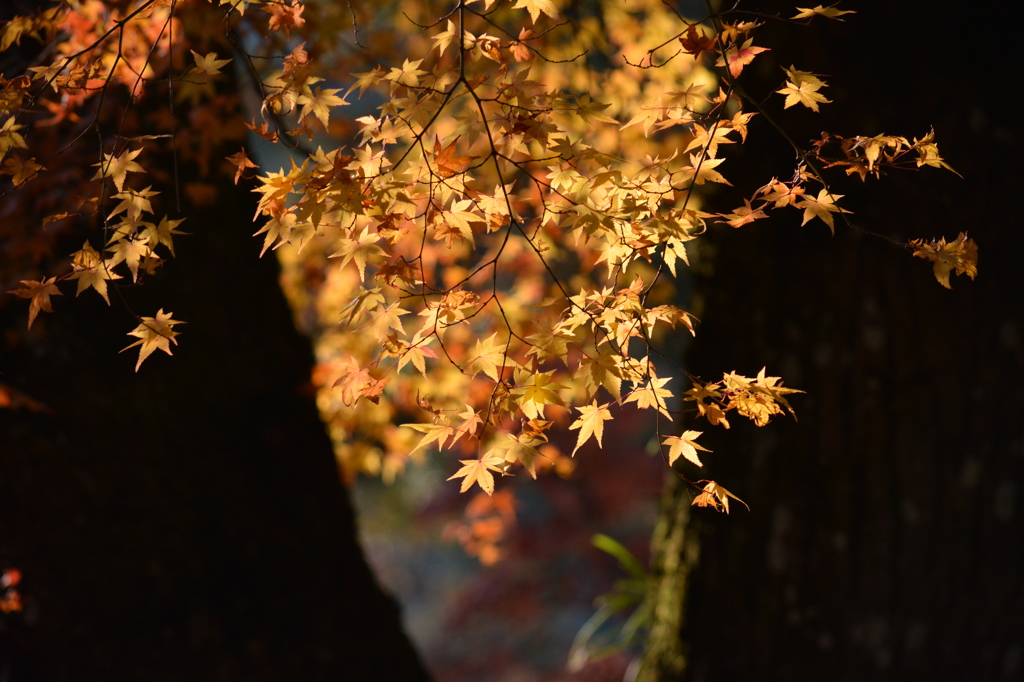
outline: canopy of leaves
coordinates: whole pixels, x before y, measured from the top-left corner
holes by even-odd
[[[137,370],[158,348],[169,354],[179,335],[169,312],[149,317],[133,312],[121,288],[145,282],[174,252],[174,204],[153,188],[157,180],[174,183],[194,203],[214,200],[203,181],[187,182],[154,159],[194,162],[201,177],[227,167],[237,184],[255,177],[257,236],[282,258],[299,307],[312,312],[320,362],[313,377],[345,470],[393,477],[425,450],[451,451],[463,493],[476,486],[492,495],[499,477],[564,459],[553,433],[578,430],[573,454],[604,438],[606,425],[627,410],[645,410],[657,422],[665,461],[700,466],[695,430],[673,431],[684,396],[710,424],[729,428],[729,411],[762,425],[790,408],[779,377],[725,374],[723,381],[680,386],[674,335],[695,333],[695,318],[680,306],[675,283],[706,232],[722,224],[744,229],[778,211],[815,225],[856,229],[826,174],[836,167],[863,180],[902,166],[947,168],[930,133],[912,143],[899,136],[823,136],[805,149],[794,144],[797,162],[786,177],[732,193],[718,212],[706,207],[713,187],[729,188],[730,154],[751,132],[786,135],[774,117],[798,105],[816,113],[826,103],[822,77],[790,65],[773,91],[746,93],[743,71],[772,54],[756,43],[764,25],[730,9],[691,21],[658,0],[598,1],[584,7],[559,0],[463,0],[408,4],[388,1],[345,10],[330,3],[76,0],[10,22],[0,29],[0,48],[30,40],[47,45],[41,64],[0,77],[0,152],[5,193],[51,192],[59,183],[74,187],[48,220],[88,226],[85,244],[54,272],[39,272],[30,258],[6,272],[28,303],[29,328],[69,279],[109,300],[113,288],[136,321]],[[935,263],[935,276],[946,287],[950,273],[976,275],[976,246],[963,235],[954,242],[917,240],[902,245]],[[60,155],[49,133],[89,129],[69,149],[96,172],[63,177],[46,169]],[[170,103],[165,117],[133,123],[131,98],[159,98]],[[712,482],[699,486],[698,503],[728,511],[729,492]],[[851,11],[821,6],[797,9],[794,20],[839,19]],[[204,152],[226,139],[249,142],[221,163]],[[245,94],[222,89],[229,67],[246,73],[251,87]]]

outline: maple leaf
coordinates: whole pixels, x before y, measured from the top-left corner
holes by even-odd
[[[485,423],[480,415],[472,406],[466,404],[464,411],[457,415],[462,420],[455,429],[455,433],[452,440],[452,445],[464,436],[475,437],[479,428]]]
[[[3,167],[0,171],[0,174],[10,175],[12,184],[18,186],[33,178],[41,172],[46,170],[42,165],[38,164],[34,158],[24,159],[17,155],[13,155],[4,160]]]
[[[359,271],[360,279],[365,279],[365,271],[367,262],[370,258],[387,255],[377,244],[381,236],[376,233],[371,233],[369,227],[365,227],[357,239],[340,238],[341,247],[329,256],[332,258],[339,257],[343,259],[340,267],[344,268],[348,263],[354,262]]]
[[[641,107],[639,112],[632,117],[628,122],[621,126],[620,130],[624,130],[634,125],[643,123],[644,135],[649,136],[652,130],[661,121],[665,114],[665,110],[662,104],[661,98],[658,98],[652,106],[645,106]]]
[[[340,92],[340,89],[322,89],[318,87],[310,92],[307,86],[306,92],[297,98],[297,104],[301,106],[300,116],[305,116],[312,113],[326,129],[329,121],[330,108],[349,104],[342,97],[338,97],[336,93]]]
[[[28,329],[30,329],[40,310],[47,312],[53,312],[50,295],[62,295],[55,283],[55,276],[41,281],[21,280],[21,284],[25,286],[11,292],[20,297],[30,299]]]
[[[258,165],[248,158],[244,149],[233,155],[226,157],[226,160],[236,167],[236,171],[234,177],[234,184],[237,185],[246,168],[258,168]]]
[[[145,172],[144,168],[134,160],[141,152],[141,148],[134,150],[126,150],[116,157],[112,154],[104,154],[104,161],[92,165],[100,167],[93,179],[98,179],[111,177],[118,191],[122,193],[127,173],[132,172]]]
[[[558,11],[551,0],[519,0],[512,8],[525,8],[529,12],[532,21],[535,25],[541,14],[545,14],[552,18],[558,18]]]
[[[68,279],[77,279],[78,283],[76,297],[88,288],[93,288],[101,295],[108,305],[110,305],[108,292],[107,281],[114,279],[119,279],[122,277],[111,270],[109,264],[101,264],[86,269],[80,270],[72,274]]]
[[[253,132],[265,139],[271,142],[277,142],[279,139],[279,134],[275,131],[269,131],[269,122],[264,122],[260,124],[256,124],[254,117],[251,123],[246,122],[245,125]]]
[[[196,69],[206,76],[211,76],[220,75],[220,69],[232,61],[232,59],[221,60],[216,58],[219,56],[214,52],[207,53],[205,56],[201,55],[194,50],[190,50],[194,58]]]
[[[796,206],[796,202],[805,195],[805,189],[801,186],[791,186],[784,183],[780,182],[773,178],[770,182],[759,190],[759,193],[764,195],[766,201],[773,202],[775,209],[789,205]]]
[[[121,353],[135,346],[140,346],[140,353],[135,369],[136,373],[144,361],[157,349],[162,350],[171,356],[170,343],[178,344],[175,337],[181,333],[172,330],[173,326],[182,322],[171,319],[172,312],[164,313],[162,307],[155,317],[141,317],[139,325],[127,335],[139,338],[139,340],[122,349]]]
[[[385,387],[391,381],[391,377],[385,377],[372,381],[362,388],[359,396],[365,398],[375,405],[379,403],[379,399],[382,394]]]
[[[435,34],[431,38],[434,42],[432,49],[437,49],[439,55],[443,55],[458,33],[458,30],[454,22],[448,18],[445,31]],[[362,74],[353,74],[357,76]]]
[[[701,159],[699,154],[691,154],[690,157],[691,166],[682,169],[681,172],[684,180],[693,179],[693,183],[697,185],[702,185],[707,181],[725,184],[731,186],[731,183],[714,168],[724,162],[725,159],[715,159],[707,158]]]
[[[139,220],[143,213],[153,213],[152,204],[150,200],[160,193],[147,186],[145,189],[137,191],[131,189],[115,194],[112,198],[121,200],[108,216],[108,219],[121,213],[126,213],[127,220],[133,223]]]
[[[801,104],[815,112],[819,112],[819,103],[829,103],[832,101],[827,99],[817,91],[819,87],[807,82],[802,82],[797,84],[787,81],[784,87],[775,92],[787,96],[783,107],[787,109],[798,103]]]
[[[662,444],[670,446],[669,457],[668,456],[670,467],[681,456],[699,467],[703,466],[697,454],[697,450],[708,452],[711,451],[694,442],[696,438],[703,434],[701,431],[686,430],[681,436],[666,436]]]
[[[104,263],[99,254],[89,243],[85,242],[80,250],[72,254],[72,260],[75,270],[68,279],[78,279],[76,297],[89,288],[94,288],[104,299],[110,305],[107,287],[107,281],[113,279],[121,279],[120,275],[112,271],[113,263],[109,262]]]
[[[577,443],[572,453],[573,457],[576,452],[592,436],[597,440],[599,447],[603,447],[602,439],[604,426],[604,422],[613,419],[608,408],[610,404],[598,405],[595,399],[590,406],[576,407],[581,415],[569,428],[573,430],[579,429]]]
[[[804,391],[782,386],[781,377],[772,377],[766,376],[766,367],[762,367],[757,376],[755,381],[751,384],[751,388],[767,396],[772,400],[784,406],[794,419],[796,419],[795,412],[783,396],[796,393],[804,393]]]
[[[423,60],[413,60],[405,59],[402,68],[393,67],[385,78],[399,84],[412,87],[419,86],[421,77],[428,73],[418,68]]]
[[[738,228],[753,222],[753,221],[767,217],[763,210],[763,206],[756,209],[752,207],[750,200],[745,199],[745,206],[734,209],[732,213],[728,214],[723,214],[719,216],[728,220],[721,221],[735,228]]]
[[[472,460],[459,460],[464,466],[446,480],[463,478],[460,493],[468,491],[475,482],[489,495],[493,495],[495,483],[491,472],[504,473],[500,467],[506,460],[502,457],[489,455],[480,459]]]
[[[519,407],[528,418],[535,419],[543,418],[544,406],[548,404],[563,405],[564,403],[554,389],[564,388],[559,384],[555,383],[552,378],[553,372],[533,373],[527,377],[518,376],[518,386],[514,389],[514,393],[519,399]]]
[[[699,35],[697,31],[697,24],[691,24],[688,28],[685,36],[679,38],[683,51],[696,57],[703,51],[712,51],[717,40],[717,36],[708,38],[702,28]]]
[[[731,128],[737,131],[741,137],[741,142],[746,142],[748,130],[748,122],[758,113],[752,112],[745,113],[741,111],[737,111],[733,118],[728,122]]]
[[[298,0],[293,0],[290,5],[285,2],[277,2],[261,6],[262,9],[272,15],[268,22],[268,27],[273,31],[283,30],[286,36],[290,37],[290,30],[301,28],[305,23],[305,19],[301,16],[305,8]]]
[[[527,45],[527,41],[536,36],[533,31],[525,27],[520,30],[518,40],[510,42],[509,49],[514,59],[518,62],[524,62],[532,60],[535,56],[531,48]]]
[[[148,244],[153,246],[162,245],[166,246],[173,257],[175,255],[173,241],[173,236],[178,235],[185,235],[189,234],[176,229],[185,219],[171,220],[164,216],[161,220],[159,224],[145,223],[145,227],[140,236],[148,240]]]
[[[407,364],[411,362],[416,369],[426,378],[426,369],[425,358],[438,359],[439,357],[433,350],[426,346],[429,341],[429,339],[409,346],[398,360],[398,369],[400,370]]]
[[[574,112],[584,124],[589,125],[593,122],[599,122],[615,124],[619,122],[616,119],[604,113],[604,110],[608,108],[611,104],[593,101],[588,93],[580,96],[577,100]]]
[[[973,240],[968,238],[966,232],[961,232],[955,240],[947,243],[944,237],[930,243],[923,240],[914,240],[909,243],[914,250],[913,255],[922,258],[933,261],[933,272],[936,279],[942,286],[948,289],[952,288],[949,279],[951,271],[957,274],[966,274],[973,280],[977,274],[977,245]]]
[[[651,408],[655,409],[671,421],[672,417],[667,410],[665,400],[672,397],[672,392],[662,387],[671,379],[649,377],[642,385],[634,389],[627,397],[624,402],[636,402],[638,408],[644,409]]]
[[[110,268],[123,261],[126,262],[132,274],[133,283],[138,281],[138,271],[141,260],[152,253],[148,243],[148,238],[120,238],[111,246],[106,248],[113,253],[110,262]]]
[[[755,57],[759,54],[769,50],[769,48],[756,47],[752,45],[752,38],[749,38],[740,46],[733,45],[726,50],[725,56],[728,61],[728,66],[730,74],[735,78],[741,74],[744,67],[752,62]],[[721,66],[725,65],[720,56],[716,65]]]
[[[12,148],[19,148],[24,149],[28,147],[21,133],[17,132],[25,127],[15,123],[15,117],[11,116],[5,120],[0,128],[0,159]]]
[[[843,15],[857,13],[853,11],[837,10],[837,4],[826,7],[818,5],[813,8],[807,8],[797,7],[798,14],[791,18],[795,20],[804,19],[810,19],[818,15],[842,21],[839,17]]]
[[[701,494],[697,495],[690,506],[695,506],[704,507],[709,506],[729,514],[729,498],[735,499],[742,504],[749,510],[749,506],[742,500],[732,493],[720,485],[713,481],[707,481]]]
[[[912,148],[918,153],[917,168],[925,165],[944,168],[959,175],[952,167],[943,160],[939,153],[938,147],[934,141],[935,134],[933,129],[920,140],[915,138]]]
[[[459,137],[454,140],[446,147],[442,150],[439,138],[435,137],[434,150],[434,161],[437,167],[437,173],[443,178],[448,178],[460,173],[473,161],[474,157],[454,154]]]
[[[517,436],[505,433],[506,437],[493,445],[488,453],[504,452],[505,469],[511,464],[520,463],[533,478],[537,479],[536,466],[536,458],[541,455],[535,446],[541,444],[546,440],[546,436],[537,437],[538,430],[524,425],[524,431]],[[539,424],[550,426],[551,422],[540,420],[531,420],[528,425],[535,425]]]
[[[706,158],[713,159],[717,158],[718,144],[731,144],[736,142],[726,138],[732,132],[731,128],[721,125],[715,126],[711,126],[710,130],[705,128],[699,124],[694,124],[693,131],[694,137],[684,151],[688,151],[696,147],[700,147],[706,150]]]
[[[497,340],[497,331],[485,340],[478,339],[473,349],[469,354],[470,361],[466,371],[472,374],[482,372],[495,381],[499,381],[501,370],[507,367],[516,367],[517,363],[506,357],[506,343]]]
[[[696,401],[698,414],[705,417],[713,425],[720,425],[729,430],[730,425],[719,402],[724,397],[720,390],[721,386],[718,382],[705,384],[693,379],[694,387],[686,392],[683,400],[690,401]]]
[[[347,406],[353,406],[362,395],[364,390],[374,383],[375,379],[370,374],[368,369],[360,366],[357,360],[352,357],[348,357],[340,363],[342,370],[341,375],[334,381],[332,388],[340,388],[342,403]]]
[[[805,194],[801,199],[793,204],[795,207],[804,209],[803,219],[801,225],[804,225],[813,218],[819,218],[829,226],[833,234],[835,230],[832,213],[850,213],[850,211],[842,209],[835,205],[836,201],[845,195],[832,194],[826,189],[821,189],[816,199]]]

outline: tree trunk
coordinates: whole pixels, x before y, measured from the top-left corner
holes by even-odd
[[[763,365],[808,395],[792,399],[800,421],[779,420],[762,430],[741,426],[703,438],[714,451],[701,475],[720,481],[751,505],[726,516],[694,509],[700,523],[700,564],[691,577],[682,638],[690,648],[688,680],[981,680],[1020,679],[1024,665],[1023,515],[1020,486],[1024,481],[1024,441],[1011,388],[1024,373],[1021,307],[1022,269],[1014,262],[1024,250],[1021,226],[1006,217],[1018,192],[1020,136],[1000,69],[1010,47],[987,41],[977,62],[953,47],[963,17],[908,3],[867,3],[844,25],[816,22],[809,32],[776,33],[778,63],[829,75],[831,104],[809,123],[805,138],[824,128],[844,135],[884,133],[922,136],[934,122],[942,154],[966,179],[934,171],[895,173],[861,188],[855,180],[838,186],[858,226],[899,239],[945,236],[949,240],[965,229],[980,244],[981,264],[977,282],[954,276],[952,292],[939,287],[925,264],[882,240],[838,227],[833,239],[821,223],[799,227],[793,214],[741,228],[715,227],[713,269],[702,283],[704,313],[691,360],[691,371],[709,380],[726,369],[755,374]],[[741,160],[752,181],[787,172],[762,160],[779,157],[779,149],[747,147]],[[757,92],[768,92],[775,74],[768,74]]]
[[[193,212],[182,226],[192,235],[176,239],[177,257],[137,290],[123,290],[133,311],[152,316],[160,304],[185,321],[173,358],[157,352],[134,374],[137,348],[119,356],[118,351],[133,340],[125,334],[137,324],[112,291],[110,309],[92,291],[73,301],[69,287],[54,302],[58,312],[36,320],[35,341],[3,354],[2,381],[48,406],[50,413],[0,410],[1,561],[24,572],[25,612],[5,616],[8,660],[0,675],[4,680],[425,680],[429,676],[402,630],[396,605],[378,587],[360,550],[348,495],[339,480],[331,445],[318,418],[309,379],[312,356],[308,340],[298,335],[278,284],[275,258],[258,258],[260,243],[251,237],[254,204],[245,188],[221,187],[216,207]],[[5,330],[24,323],[25,301],[9,298],[3,311]]]

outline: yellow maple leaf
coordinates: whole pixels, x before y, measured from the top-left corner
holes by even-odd
[[[801,104],[815,112],[819,112],[819,103],[829,103],[832,101],[827,99],[817,91],[820,86],[816,86],[808,82],[794,83],[787,80],[785,86],[775,92],[787,96],[783,107],[787,109],[798,103]]]
[[[338,257],[342,258],[341,269],[351,262],[355,264],[359,271],[360,279],[365,279],[365,272],[367,263],[371,258],[384,257],[385,253],[377,244],[381,236],[375,232],[371,233],[368,226],[362,230],[357,239],[340,238],[341,247],[329,256],[333,258]]]
[[[735,143],[735,140],[727,139],[728,135],[733,132],[732,128],[723,125],[711,126],[708,130],[699,124],[694,124],[693,131],[693,138],[684,151],[688,151],[695,148],[701,148],[705,150],[706,157],[710,159],[716,159],[719,144],[730,144]]]
[[[55,277],[51,277],[42,281],[21,280],[24,287],[11,291],[17,296],[30,299],[28,326],[29,330],[40,310],[47,312],[53,312],[50,300],[50,295],[62,295],[55,283]]]
[[[756,220],[765,218],[767,217],[763,210],[763,206],[756,209],[753,207],[749,199],[745,199],[745,206],[734,209],[732,213],[728,214],[720,214],[720,217],[726,219],[718,222],[723,222],[735,228],[739,228]]]
[[[666,399],[672,398],[673,393],[662,387],[671,380],[667,378],[658,378],[650,377],[641,385],[637,387],[625,398],[624,402],[636,402],[638,408],[650,408],[655,409],[671,421],[672,417],[667,410]]]
[[[464,478],[459,492],[467,492],[475,482],[489,495],[494,495],[494,478],[491,472],[504,473],[500,467],[505,461],[503,457],[488,455],[480,459],[472,460],[459,460],[464,466],[446,480]]]
[[[11,149],[15,149],[19,148],[23,149],[28,147],[22,134],[17,132],[25,127],[15,122],[15,117],[11,116],[5,120],[0,128],[0,159]]]
[[[18,186],[26,182],[34,177],[40,172],[46,170],[43,166],[37,163],[34,158],[23,159],[17,155],[13,155],[4,160],[3,166],[0,170],[0,174],[10,175],[12,184]]]
[[[818,15],[842,21],[839,17],[843,15],[857,13],[853,11],[837,9],[837,4],[826,7],[818,5],[813,8],[807,8],[797,7],[798,14],[791,18],[795,20],[804,19],[810,19]]]
[[[413,452],[425,447],[432,443],[436,442],[439,450],[444,448],[449,438],[455,436],[455,429],[446,422],[442,423],[406,424],[405,427],[413,429],[425,434],[413,450]]]
[[[512,8],[525,8],[529,12],[532,22],[536,23],[541,14],[545,14],[552,18],[558,18],[558,11],[552,0],[518,0],[517,4]]]
[[[300,116],[305,116],[312,112],[324,127],[328,126],[330,108],[349,104],[343,98],[336,95],[341,89],[322,89],[318,87],[313,91],[307,86],[304,93],[298,97],[297,102],[301,107]]]
[[[686,430],[681,436],[666,436],[662,444],[670,446],[669,457],[669,464],[672,466],[681,455],[694,464],[699,467],[703,466],[697,454],[697,449],[706,452],[712,452],[695,442],[696,438],[703,434],[701,431]]]
[[[801,225],[805,225],[809,221],[816,217],[825,222],[833,233],[835,232],[834,221],[832,213],[850,213],[850,211],[842,209],[834,203],[845,195],[831,194],[827,189],[822,189],[816,198],[804,194],[799,201],[792,204],[796,207],[804,209],[803,219]]]
[[[104,154],[104,161],[95,164],[99,169],[93,179],[98,179],[111,177],[118,191],[122,193],[127,173],[132,172],[144,172],[144,168],[134,160],[141,152],[142,148],[134,150],[125,150],[116,157],[112,154]]]
[[[725,184],[731,186],[731,183],[714,168],[724,162],[725,159],[721,159],[701,158],[700,155],[691,154],[690,157],[691,166],[681,169],[682,178],[685,180],[693,179],[693,183],[697,185],[702,185],[707,181]]]
[[[173,241],[173,235],[184,235],[189,234],[176,229],[185,219],[169,220],[165,215],[161,220],[159,224],[146,223],[144,229],[141,234],[142,238],[148,239],[148,244],[154,248],[158,245],[163,245],[167,247],[173,257],[175,255]]]
[[[580,429],[577,442],[572,454],[574,456],[576,452],[591,436],[596,437],[599,447],[603,447],[602,439],[604,421],[613,419],[608,408],[610,403],[599,406],[595,399],[590,406],[576,407],[581,415],[569,428],[573,430]]]
[[[536,464],[536,457],[542,456],[535,446],[539,445],[545,441],[547,437],[542,434],[538,438],[538,432],[524,426],[524,431],[517,436],[508,434],[491,447],[488,453],[504,453],[502,474],[511,464],[520,463],[533,478],[537,479]],[[550,426],[551,422],[546,422],[542,420],[531,420],[528,424],[546,424]]]
[[[564,403],[555,391],[564,387],[553,381],[553,372],[536,373],[526,376],[524,371],[517,378],[518,385],[513,392],[519,400],[519,407],[528,418],[533,419],[544,418],[544,406],[548,404],[563,405]]]
[[[207,53],[205,56],[201,55],[194,50],[190,50],[194,58],[196,69],[201,73],[207,76],[211,76],[220,75],[220,69],[232,61],[230,58],[223,60],[217,59],[218,55],[214,52]]]
[[[114,242],[112,246],[108,246],[107,250],[113,254],[109,262],[111,268],[123,261],[126,262],[132,274],[132,281],[137,283],[139,265],[143,258],[152,254],[152,250],[148,245],[148,238],[122,238]]]
[[[942,286],[948,289],[952,288],[949,281],[950,273],[961,274],[966,274],[973,280],[977,274],[977,245],[973,240],[968,238],[966,232],[961,232],[957,239],[947,243],[945,238],[929,242],[922,240],[912,240],[909,245],[914,248],[914,256],[933,261],[933,272],[936,279]]]
[[[485,340],[478,339],[468,357],[471,359],[467,367],[467,372],[473,375],[482,372],[495,381],[499,380],[503,369],[507,367],[515,367],[519,365],[506,356],[507,344],[497,339],[496,332]]]
[[[175,337],[181,333],[172,330],[173,326],[182,322],[171,319],[172,312],[165,313],[161,308],[155,317],[139,317],[141,323],[132,331],[127,334],[140,339],[121,350],[122,352],[136,346],[140,346],[140,351],[135,370],[137,372],[144,360],[148,358],[155,350],[159,349],[171,355],[170,343],[178,344]]]
[[[78,279],[76,297],[85,290],[89,288],[95,289],[103,298],[110,305],[106,281],[122,277],[112,271],[114,263],[110,261],[103,262],[99,254],[89,243],[84,242],[82,249],[72,254],[72,260],[75,270],[68,279]]]
[[[718,510],[729,514],[729,498],[735,499],[742,504],[749,510],[749,506],[742,500],[732,493],[714,481],[707,481],[701,493],[695,497],[691,505],[702,507],[710,506]]]

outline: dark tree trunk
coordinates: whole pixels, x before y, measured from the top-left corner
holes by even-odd
[[[808,113],[805,140],[824,128],[840,134],[924,134],[934,122],[941,151],[966,179],[933,170],[892,174],[878,183],[841,185],[858,226],[896,238],[953,237],[965,229],[981,245],[978,281],[955,276],[951,292],[936,283],[928,265],[885,242],[838,227],[833,239],[821,223],[798,227],[796,214],[738,229],[715,228],[713,270],[700,286],[706,305],[691,361],[692,371],[709,379],[726,369],[755,374],[762,366],[809,394],[792,400],[800,421],[781,420],[761,430],[740,426],[704,439],[715,451],[702,475],[720,481],[751,504],[725,517],[700,509],[700,564],[691,577],[683,635],[690,651],[689,680],[1010,680],[1024,676],[1024,434],[1014,393],[1024,370],[1022,311],[1024,233],[1015,214],[1020,178],[1020,118],[1010,109],[1005,65],[1010,41],[988,40],[975,48],[957,43],[966,15],[940,14],[931,3],[860,3],[846,25],[817,22],[810,32],[776,33],[778,62],[829,75],[832,100],[818,119]],[[780,149],[749,147],[741,161],[752,177],[786,173],[784,162],[770,169],[762,159],[779,159]],[[777,73],[762,81],[759,92],[769,92]]]
[[[221,188],[216,207],[193,212],[182,227],[192,234],[175,240],[178,257],[140,288],[124,294],[139,315],[154,315],[161,304],[185,321],[173,359],[157,352],[134,374],[136,348],[119,356],[135,323],[115,295],[109,310],[93,292],[53,299],[59,311],[35,322],[41,338],[2,356],[2,381],[46,404],[51,414],[0,409],[0,560],[23,571],[26,611],[5,617],[7,668],[0,668],[3,680],[424,680],[427,674],[401,627],[397,607],[376,584],[360,550],[348,495],[339,480],[330,443],[318,418],[309,379],[312,356],[308,340],[298,335],[277,282],[274,257],[258,258],[259,242],[251,237],[253,202],[244,188]],[[24,325],[25,301],[6,301],[3,326]]]

